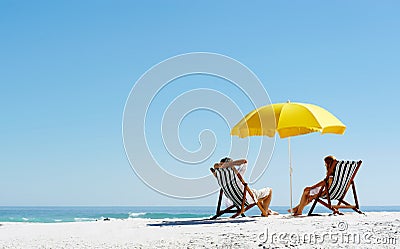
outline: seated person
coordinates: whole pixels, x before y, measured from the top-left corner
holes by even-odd
[[[324,180],[321,181],[309,187],[306,187],[303,192],[300,202],[297,206],[293,208],[292,212],[293,212],[294,217],[295,216],[301,215],[304,208],[307,205],[313,200],[316,198],[321,189],[325,184]],[[325,166],[327,171],[327,175],[332,173],[332,169],[331,167],[336,159],[334,156],[331,155],[324,158]],[[328,189],[332,181],[332,175],[328,180]],[[326,190],[325,188],[323,194],[326,194]],[[288,212],[292,211],[290,209],[289,208]]]
[[[279,214],[278,213],[269,209],[269,207],[272,197],[272,189],[267,187],[268,188],[263,188],[259,190],[251,189],[250,189],[252,192],[256,200],[261,203],[262,206],[266,212],[266,213],[262,214],[262,216],[267,216],[271,214],[275,215]],[[230,157],[226,157],[222,159],[221,159],[219,163],[215,163],[214,165],[214,169],[219,168],[225,168],[237,166],[241,166],[237,169],[239,173],[243,176],[246,170],[247,166],[247,161],[246,159],[242,159],[233,161]],[[247,201],[251,203],[255,203],[254,202],[251,197],[247,197]],[[232,201],[228,199],[227,198],[228,201],[227,206],[228,206],[232,205]],[[238,182],[238,185],[243,187],[243,184]],[[237,181],[239,181],[238,178]]]

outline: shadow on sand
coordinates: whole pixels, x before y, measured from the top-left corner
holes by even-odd
[[[200,220],[193,220],[173,221],[164,221],[160,223],[151,223],[146,225],[149,226],[172,226],[191,225],[200,225],[209,224],[228,223],[233,223],[231,224],[239,223],[252,222],[256,219],[220,219],[214,220],[206,219],[202,219]]]

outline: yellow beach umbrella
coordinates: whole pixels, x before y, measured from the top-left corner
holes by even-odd
[[[292,170],[290,146],[290,137],[306,134],[314,132],[340,134],[344,134],[346,127],[341,121],[332,114],[323,108],[312,104],[289,102],[285,103],[280,103],[268,105],[258,108],[250,112],[232,128],[231,135],[235,135],[243,138],[249,136],[266,136],[273,137],[277,131],[281,139],[282,138],[288,138],[289,154],[290,190],[290,207],[292,210]]]

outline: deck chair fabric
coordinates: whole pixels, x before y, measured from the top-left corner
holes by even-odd
[[[234,171],[230,168],[223,168],[219,169],[215,170],[217,180],[219,185],[223,191],[226,197],[230,199],[236,207],[241,207],[244,196],[244,185],[240,182],[242,181],[237,181],[237,177]],[[249,204],[246,197],[246,199],[244,204],[246,208]]]
[[[335,165],[331,176],[329,171],[325,179],[325,185],[320,190],[318,195],[315,199],[313,204],[308,214],[311,215],[317,203],[318,202],[333,211],[334,214],[341,214],[338,209],[345,208],[350,208],[359,213],[363,213],[359,209],[359,205],[355,187],[354,179],[361,165],[362,161],[351,161],[344,160],[340,161],[336,161],[336,165]],[[348,204],[350,203],[344,200],[344,199],[351,185],[355,203],[354,205]],[[328,179],[332,176],[332,182],[330,186],[328,186]],[[332,205],[331,201],[337,200],[337,205]],[[326,199],[326,202],[320,199]],[[322,193],[327,192],[326,195]],[[327,189],[329,191],[324,191]]]
[[[218,183],[220,187],[220,191],[216,213],[211,219],[215,219],[220,216],[226,213],[234,213],[230,218],[234,218],[240,215],[245,217],[244,212],[257,205],[263,214],[265,211],[262,206],[255,198],[252,192],[238,171],[234,167],[230,168],[225,168],[209,169],[215,174]],[[224,195],[232,201],[233,205],[230,206],[223,210],[221,210],[221,203],[223,195]]]
[[[329,189],[329,196],[331,200],[337,200],[341,197],[342,197],[344,193],[347,189],[346,189],[357,167],[357,162],[355,161],[338,161],[335,168],[332,183]],[[321,197],[325,199],[328,197],[325,195]]]

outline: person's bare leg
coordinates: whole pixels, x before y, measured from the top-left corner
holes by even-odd
[[[270,209],[269,207],[272,199],[272,189],[270,189],[270,192],[268,196],[263,202],[264,209],[266,210],[269,215],[278,215],[279,213]]]
[[[269,194],[266,196],[258,200],[259,204],[260,202],[262,206],[266,213],[264,214],[261,215],[265,217],[267,217],[269,213],[270,214],[269,210],[270,212],[269,206],[272,199],[272,189],[271,189]]]
[[[287,212],[292,213],[293,213],[297,212],[298,208],[299,205],[296,205],[298,206],[293,207],[291,211],[290,207],[287,211]]]
[[[260,199],[256,202],[258,203],[257,205],[262,207],[259,209],[263,208],[264,210],[263,212],[262,210],[261,216],[266,217],[268,216],[268,210],[265,210],[264,207],[262,199]]]
[[[318,194],[312,195],[310,195],[310,188],[308,187],[306,188],[305,188],[301,199],[296,211],[294,214],[295,216],[300,215],[301,215],[304,208],[306,206],[313,200],[317,197]]]
[[[279,215],[279,213],[275,211],[274,211],[271,209],[269,209],[268,212],[269,215]]]
[[[271,189],[269,194],[263,201],[263,206],[264,210],[266,210],[267,214],[269,210],[269,206],[271,202],[272,198],[272,189]]]
[[[298,205],[292,208],[292,210],[289,208],[287,211],[290,213],[298,213],[299,209],[300,207],[301,209],[301,211],[304,207],[305,206],[301,206],[305,204],[304,199],[308,199],[309,191],[309,187],[306,187],[303,191],[303,192],[302,196]]]

